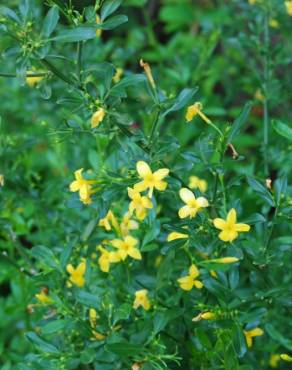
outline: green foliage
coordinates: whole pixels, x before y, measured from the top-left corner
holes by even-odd
[[[1,100],[0,143],[0,365],[2,370],[83,369],[107,370],[118,369],[153,370],[159,369],[244,370],[277,368],[288,369],[289,363],[280,354],[292,355],[292,342],[288,320],[291,310],[291,131],[289,67],[291,63],[291,11],[283,0],[218,2],[182,0],[145,1],[127,0],[66,1],[8,0],[0,9],[0,82]],[[140,191],[144,204],[139,210],[129,189],[145,180],[156,184],[152,195],[149,186]],[[198,201],[202,196],[199,212],[187,192],[189,187]],[[155,178],[141,170],[141,160],[150,166]],[[230,222],[230,209],[235,209],[237,220]],[[194,217],[183,217],[183,212],[192,212]]]

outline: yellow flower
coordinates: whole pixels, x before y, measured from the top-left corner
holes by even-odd
[[[153,208],[153,205],[151,201],[148,197],[144,196],[143,196],[137,191],[133,189],[128,187],[128,195],[131,200],[129,207],[129,211],[131,215],[135,212],[137,217],[140,221],[144,220],[147,214],[147,209],[149,209]]]
[[[211,270],[210,269],[210,274],[212,277],[217,279],[218,277],[218,276],[216,272],[217,271]]]
[[[171,232],[167,237],[167,241],[170,242],[174,240],[180,239],[184,239],[190,237],[186,234],[185,234],[177,232]]]
[[[244,331],[244,333],[246,340],[247,346],[250,348],[252,346],[253,342],[253,337],[262,336],[264,333],[264,331],[258,327],[248,331]]]
[[[101,24],[101,19],[99,15],[97,13],[96,18],[96,24],[99,24],[97,25]],[[96,36],[99,37],[100,37],[102,33],[102,29],[96,29]]]
[[[114,76],[113,77],[113,81],[114,83],[118,83],[120,81],[121,77],[123,74],[123,69],[121,68],[116,68],[116,72]]]
[[[48,295],[48,290],[47,288],[43,288],[40,292],[41,293],[35,294],[35,296],[39,302],[41,302],[43,304],[52,304],[53,302],[53,301]]]
[[[95,309],[94,308],[90,308],[89,313],[89,317],[90,325],[93,329],[96,325],[97,319],[97,313]]]
[[[192,121],[195,116],[199,115],[207,124],[211,123],[211,121],[202,111],[203,107],[201,103],[199,102],[195,102],[195,103],[187,108],[187,111],[185,117],[187,122],[188,122]]]
[[[139,226],[138,222],[135,221],[130,218],[131,216],[130,212],[126,212],[120,225],[120,228],[122,236],[126,236],[129,235],[130,230],[135,230],[139,228]]]
[[[223,257],[223,258],[208,260],[207,262],[217,263],[220,264],[224,264],[235,263],[239,261],[239,259],[235,257]]]
[[[145,310],[149,310],[151,306],[148,296],[148,291],[145,289],[141,289],[143,290],[136,291],[135,294],[135,299],[133,305],[134,308],[136,309],[140,307],[141,305]]]
[[[192,319],[192,321],[196,322],[202,320],[202,319],[205,320],[212,320],[216,318],[216,316],[213,312],[207,311],[209,312],[205,312],[201,313]]]
[[[73,192],[79,191],[79,196],[81,201],[85,204],[90,204],[93,202],[92,201],[90,197],[92,193],[92,186],[90,186],[96,182],[92,180],[87,180],[83,178],[82,174],[83,168],[80,169],[74,172],[75,177],[75,181],[73,181],[70,185],[70,191]]]
[[[31,87],[35,87],[33,86],[37,84],[45,77],[41,76],[36,76],[34,77],[26,77],[26,83]],[[35,71],[27,71],[28,75],[30,73],[38,73]]]
[[[275,19],[270,19],[269,22],[269,26],[273,28],[279,28],[279,22]]]
[[[144,70],[147,78],[149,82],[153,89],[156,89],[155,82],[153,78],[153,77],[150,65],[147,63],[145,63],[141,58],[140,63],[140,65]]]
[[[194,286],[198,289],[200,289],[203,287],[203,283],[200,281],[195,279],[200,275],[198,268],[193,264],[192,264],[189,269],[189,275],[188,275],[177,280],[182,290],[191,291]]]
[[[286,10],[288,15],[292,16],[292,1],[285,1]]]
[[[142,258],[140,251],[135,247],[139,241],[131,236],[126,236],[123,240],[119,239],[115,239],[111,241],[111,243],[114,247],[118,249],[117,253],[123,261],[124,260],[129,256],[133,258],[134,259],[141,260]]]
[[[98,260],[98,263],[102,271],[108,273],[110,268],[110,264],[120,262],[121,258],[118,252],[111,252],[107,250],[101,246],[98,246],[98,250],[100,250],[101,254]]]
[[[0,186],[2,186],[3,187],[5,183],[4,175],[2,174],[0,174]]]
[[[207,182],[205,180],[201,179],[196,176],[191,176],[189,179],[189,187],[190,189],[194,189],[198,188],[201,192],[202,193],[206,192],[207,188]]]
[[[278,367],[278,363],[280,360],[281,359],[279,354],[271,354],[270,357],[269,362],[269,366],[273,368],[274,368]]]
[[[265,97],[260,89],[257,89],[255,93],[254,98],[258,100],[259,101],[263,102],[265,99]]]
[[[156,171],[153,173],[147,163],[143,161],[138,161],[136,167],[138,173],[140,178],[142,179],[142,181],[134,185],[134,190],[141,192],[147,189],[149,189],[148,195],[151,199],[153,192],[154,188],[158,190],[163,191],[165,190],[167,186],[167,182],[163,181],[162,181],[169,173],[169,169],[165,168],[160,169]]]
[[[94,112],[91,118],[91,128],[94,128],[98,126],[103,120],[105,116],[105,110],[103,108],[99,108],[95,113]]]
[[[84,275],[86,271],[86,262],[83,258],[82,261],[75,269],[71,264],[68,264],[67,267],[67,271],[70,275],[69,282],[78,287],[83,287],[85,284],[85,280]]]
[[[158,255],[155,259],[154,265],[157,269],[159,267],[163,259],[163,256],[162,255]]]
[[[237,219],[236,210],[232,208],[228,213],[226,221],[220,218],[217,218],[213,220],[213,224],[217,229],[222,230],[219,234],[219,237],[222,241],[227,242],[231,242],[237,238],[239,232],[247,232],[250,230],[250,226],[246,224],[238,223],[239,224],[236,223]]]
[[[201,209],[209,206],[209,204],[206,198],[202,197],[200,197],[196,199],[194,194],[188,189],[187,188],[184,188],[180,189],[179,194],[181,198],[186,205],[181,208],[180,207],[179,214],[178,212],[180,218],[184,218],[188,217],[192,218],[196,216],[197,212],[201,210]]]
[[[292,362],[292,357],[287,354],[280,354],[280,358],[285,361],[290,362]]]
[[[94,337],[94,339],[101,341],[105,339],[106,337],[107,336],[103,334],[96,331],[92,331],[92,333]]]
[[[112,225],[118,234],[119,231],[119,226],[118,222],[113,213],[111,210],[109,210],[105,217],[99,220],[99,221],[98,225],[105,228],[106,231],[112,231]]]
[[[91,328],[94,329],[96,326],[97,322],[97,318],[98,318],[96,310],[94,308],[90,308],[89,313],[89,320]],[[103,340],[107,337],[106,336],[94,330],[92,330],[92,334],[94,338],[93,339],[99,340]]]

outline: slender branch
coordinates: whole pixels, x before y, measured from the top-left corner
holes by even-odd
[[[264,95],[263,106],[263,146],[264,166],[264,170],[266,176],[269,172],[268,157],[269,133],[269,119],[268,96],[269,72],[269,49],[270,45],[269,26],[268,21],[269,23],[269,14],[267,9],[265,14],[264,25],[264,46],[263,69],[264,67],[263,84]]]
[[[77,75],[80,82],[81,82],[81,76],[82,60],[82,50],[83,44],[82,42],[78,42],[77,47]]]
[[[48,72],[38,72],[34,73],[28,73],[27,72],[26,77],[40,77],[47,76],[48,74]],[[16,74],[12,73],[4,73],[0,72],[0,77],[9,78],[16,78],[17,76]]]

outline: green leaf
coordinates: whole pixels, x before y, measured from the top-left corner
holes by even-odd
[[[233,337],[234,343],[234,347],[237,354],[239,358],[243,357],[246,352],[247,348],[246,346],[246,342],[242,328],[237,324],[235,324],[232,328]]]
[[[125,15],[117,15],[110,18],[104,22],[100,24],[98,28],[105,30],[111,30],[128,21],[128,17]]]
[[[247,181],[251,188],[263,199],[271,206],[273,207],[275,205],[274,200],[272,196],[266,187],[265,187],[259,182],[253,178],[249,177],[247,177]]]
[[[106,1],[105,1],[102,7],[101,12],[101,19],[102,21],[106,19],[107,17],[118,9],[121,4],[122,0],[108,0]]]
[[[77,28],[69,29],[65,29],[60,32],[57,36],[51,39],[52,41],[59,42],[65,42],[63,43],[70,42],[77,42],[95,38],[96,36],[96,28],[94,27],[75,27]]]
[[[44,246],[34,246],[31,251],[31,255],[39,260],[45,265],[50,267],[54,269],[56,268],[60,270],[59,262],[54,253],[48,248]]]
[[[194,87],[196,88],[187,88],[183,89],[175,100],[172,106],[165,111],[162,115],[164,117],[170,113],[171,112],[177,111],[181,109],[187,105],[198,91],[198,87]]]
[[[286,195],[287,187],[288,185],[287,180],[287,176],[285,173],[283,176],[279,178],[274,182],[275,198],[277,206],[279,206],[281,201],[281,197]]]
[[[65,320],[59,319],[61,320],[55,320],[48,323],[44,325],[41,329],[42,334],[50,334],[58,332],[62,330],[70,323],[69,320]]]
[[[292,341],[284,337],[279,331],[275,329],[273,325],[268,323],[268,324],[265,325],[265,329],[269,336],[277,342],[278,342],[290,351],[292,351]]]
[[[252,102],[247,102],[243,108],[240,114],[237,119],[236,119],[232,125],[229,133],[227,142],[230,143],[234,140],[234,139],[239,133],[242,128],[246,122],[249,114],[252,107]]]
[[[89,293],[83,290],[77,290],[75,294],[75,296],[76,300],[88,307],[95,308],[97,308],[98,309],[100,305],[100,301],[98,295]]]
[[[57,6],[53,6],[49,11],[46,16],[44,20],[44,22],[42,30],[42,35],[46,37],[49,37],[56,27],[59,19],[59,11]]]
[[[116,354],[122,357],[127,357],[140,355],[143,350],[143,347],[139,344],[134,344],[126,342],[118,342],[116,343],[111,343],[106,345],[106,350],[107,350]]]
[[[159,235],[160,231],[160,222],[154,222],[150,229],[146,234],[143,239],[141,247],[143,248],[146,245],[155,239]]]
[[[134,86],[146,80],[146,77],[142,74],[134,74],[124,78],[112,87],[110,91],[110,95],[114,95],[118,94],[127,87]]]
[[[272,120],[272,126],[275,131],[280,135],[291,141],[292,141],[292,128],[290,127],[286,124],[278,120]]]
[[[3,6],[1,6],[0,9],[0,14],[1,14],[6,17],[9,18],[19,24],[21,23],[21,22],[18,16],[14,11],[7,7]]]
[[[92,233],[94,229],[97,225],[97,220],[95,219],[91,219],[86,226],[84,231],[81,236],[81,240],[84,241],[85,241],[89,238]]]
[[[42,351],[48,353],[59,354],[59,350],[53,345],[45,341],[39,337],[36,333],[32,332],[28,332],[26,335],[26,337]]]

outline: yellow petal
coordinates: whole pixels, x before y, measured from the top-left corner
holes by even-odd
[[[142,256],[140,252],[137,248],[133,248],[129,250],[128,251],[128,255],[133,258],[137,260],[141,260],[142,258]]]
[[[167,185],[167,182],[162,181],[159,181],[155,182],[155,188],[160,191],[164,191],[167,187],[168,183]]]
[[[198,206],[202,208],[210,206],[209,205],[208,201],[207,199],[203,197],[199,197],[198,199],[197,197],[197,202]]]
[[[198,268],[193,264],[192,264],[189,269],[189,275],[193,278],[195,278],[199,276],[200,274]]]
[[[172,232],[168,235],[167,240],[169,242],[174,240],[188,238],[188,235],[186,234],[181,233],[177,232]]]
[[[79,190],[80,186],[79,182],[75,180],[75,181],[72,182],[69,187],[71,192],[75,192]]]
[[[137,192],[142,192],[148,188],[148,186],[146,182],[144,181],[142,181],[134,185],[134,190]]]
[[[70,274],[72,274],[75,270],[73,266],[71,265],[73,264],[68,264],[66,267],[67,272]]]
[[[249,334],[249,333],[244,331],[246,342],[248,347],[250,348],[252,345],[252,338]]]
[[[222,230],[224,229],[226,225],[226,221],[220,218],[217,218],[213,220],[213,223],[216,228]]]
[[[125,243],[131,247],[134,247],[138,242],[138,240],[131,236],[126,236],[125,239]]]
[[[250,336],[254,337],[258,336],[262,336],[264,333],[264,331],[260,328],[255,328],[253,329],[248,332]]]
[[[233,207],[228,213],[227,218],[227,222],[230,224],[235,224],[237,219],[236,211]]]
[[[238,233],[235,231],[222,231],[219,235],[219,237],[222,241],[227,242],[231,242],[237,238],[238,237]]]
[[[144,196],[141,199],[142,206],[146,208],[153,208],[153,205],[151,201],[148,197]]]
[[[86,269],[86,262],[82,262],[77,266],[76,271],[77,273],[83,275],[85,273]]]
[[[189,216],[190,216],[190,208],[187,204],[186,206],[184,206],[181,208],[180,208],[178,213],[180,218],[185,218]]]
[[[195,198],[194,194],[190,191],[190,190],[186,188],[182,188],[181,190],[180,188],[179,194],[182,200],[187,204],[191,201],[196,199]]]
[[[146,162],[142,161],[138,161],[136,165],[136,168],[138,173],[141,178],[143,178],[152,174],[152,172],[149,166]]]
[[[224,264],[235,263],[239,261],[239,259],[235,257],[223,257],[223,258],[208,260],[211,262],[222,264]]]
[[[165,168],[161,169],[158,170],[153,173],[155,180],[159,180],[158,181],[163,179],[164,177],[168,176],[169,172],[169,169]]]
[[[281,354],[280,357],[281,359],[288,362],[292,362],[292,357],[287,354]]]
[[[202,289],[204,285],[201,281],[197,280],[193,280],[195,281],[193,282],[195,287],[198,289]]]
[[[235,224],[235,230],[238,232],[248,232],[250,230],[250,226],[248,224],[238,223],[239,224]]]
[[[180,278],[177,280],[180,285],[181,289],[188,291],[190,291],[193,287],[193,280],[190,276],[187,276]]]
[[[123,247],[124,243],[122,240],[118,239],[115,239],[111,240],[111,242],[112,246],[119,249]]]

